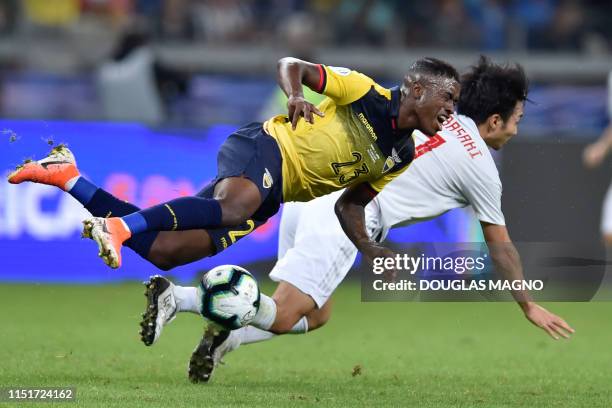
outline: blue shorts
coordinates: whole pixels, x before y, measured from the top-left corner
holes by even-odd
[[[248,178],[258,186],[263,202],[249,220],[239,226],[225,227],[207,230],[213,242],[217,254],[250,233],[263,224],[271,217],[277,213],[283,200],[282,193],[282,158],[277,141],[264,131],[262,123],[251,123],[239,129],[228,137],[219,150],[217,158],[217,177],[196,195],[200,197],[213,198],[215,185],[221,180],[230,177],[242,176]]]

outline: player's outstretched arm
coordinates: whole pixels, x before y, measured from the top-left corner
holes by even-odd
[[[612,122],[604,131],[601,137],[596,141],[586,147],[583,153],[583,159],[584,163],[587,168],[594,168],[600,165],[608,154],[612,152]]]
[[[520,256],[512,242],[505,226],[481,222],[482,227],[485,239],[489,248],[489,251],[497,271],[501,274],[504,279],[511,280],[523,280],[524,278]],[[533,302],[528,291],[522,290],[518,291],[512,291],[512,295],[523,311],[527,319],[536,326],[544,330],[553,338],[557,340],[561,337],[568,338],[574,331],[562,318],[552,313]]]
[[[365,206],[376,196],[377,192],[367,183],[363,183],[347,188],[335,204],[335,212],[345,233],[357,248],[367,259],[371,264],[375,258],[384,257],[395,257],[394,252],[373,240],[368,236],[365,224]]]
[[[321,69],[319,65],[291,57],[286,57],[279,60],[277,68],[278,84],[288,97],[287,108],[288,106],[288,117],[292,124],[292,129],[295,130],[300,117],[304,117],[307,122],[314,123],[314,118],[313,113],[323,118],[324,114],[316,108],[316,106],[305,100],[303,93],[302,84],[318,92],[320,91],[319,86],[321,79]]]

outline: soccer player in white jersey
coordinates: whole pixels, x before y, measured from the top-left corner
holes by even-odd
[[[480,221],[494,264],[506,279],[519,279],[523,277],[520,257],[510,239],[501,208],[502,187],[498,172],[488,148],[499,149],[515,135],[527,97],[528,85],[523,69],[519,65],[499,66],[482,57],[462,79],[462,89],[458,105],[458,114],[446,121],[443,130],[430,139],[421,133],[415,133],[416,158],[409,169],[386,187],[366,209],[367,229],[371,239],[380,241],[393,226],[430,219],[455,208],[471,205]],[[280,230],[278,261],[270,274],[271,279],[280,282],[273,296],[275,308],[260,310],[252,325],[233,331],[207,332],[191,357],[188,375],[193,382],[207,381],[223,355],[241,345],[266,340],[283,333],[303,333],[319,328],[328,321],[331,311],[330,297],[350,269],[358,251],[343,231],[334,213],[338,192],[307,203],[289,203],[285,205]],[[574,331],[564,320],[531,301],[528,292],[513,292],[527,319],[556,339],[569,336]],[[199,312],[198,299],[183,288],[169,283],[161,295],[173,294],[178,311]],[[175,310],[161,311],[156,323],[156,339],[164,324],[163,315],[175,315]]]
[[[595,168],[601,165],[609,154],[612,154],[612,70],[608,79],[608,104],[610,124],[604,131],[599,139],[585,148],[583,157],[585,165],[589,168]],[[601,225],[601,231],[603,240],[606,246],[612,250],[612,183],[611,183],[604,200],[602,212]]]

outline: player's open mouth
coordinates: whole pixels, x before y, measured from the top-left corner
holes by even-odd
[[[448,116],[446,115],[438,115],[437,118],[437,122],[441,129],[443,123],[448,119]]]

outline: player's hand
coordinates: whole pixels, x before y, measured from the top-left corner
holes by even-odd
[[[607,154],[607,146],[601,143],[596,142],[587,146],[584,150],[583,155],[583,159],[584,165],[588,168],[594,168],[598,166],[602,163],[605,158]]]
[[[390,258],[395,259],[396,255],[395,252],[384,246],[377,244],[368,244],[368,249],[363,251],[364,255],[369,259],[371,263],[377,258]],[[382,275],[385,282],[395,282],[398,276],[398,272],[395,267],[390,269],[385,269]]]
[[[562,318],[550,312],[544,308],[534,303],[530,303],[525,310],[525,316],[531,323],[547,332],[553,339],[557,340],[561,337],[567,339],[576,331],[568,325]]]
[[[321,112],[316,106],[311,103],[307,101],[301,96],[290,96],[287,103],[288,111],[288,116],[291,121],[292,126],[292,130],[295,130],[300,117],[304,117],[306,121],[312,124],[314,123],[314,118],[313,113],[321,117],[324,117],[324,113]]]

